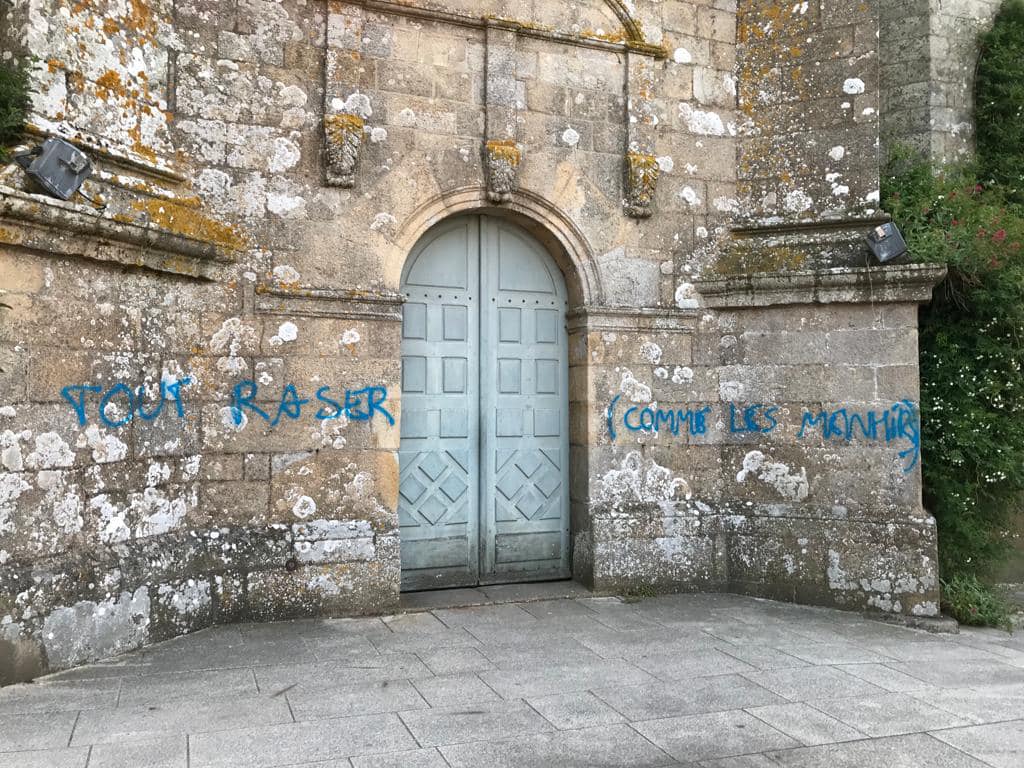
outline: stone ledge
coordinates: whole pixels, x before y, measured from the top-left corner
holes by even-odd
[[[401,306],[404,301],[399,294],[383,291],[323,289],[304,287],[285,288],[261,284],[256,286],[256,310],[257,314],[323,317],[359,320],[376,320],[402,322]]]
[[[642,330],[647,331],[667,330],[672,331],[691,331],[695,328],[698,310],[692,310],[618,307],[599,307],[585,306],[571,308],[567,316],[569,331],[604,331],[617,332]]]
[[[695,281],[695,288],[702,298],[704,306],[712,308],[750,308],[792,304],[869,303],[926,303],[930,301],[933,289],[947,275],[945,266],[926,264],[852,268],[839,268],[786,272],[758,273]]]
[[[38,251],[144,268],[212,281],[220,278],[224,267],[236,262],[244,241],[229,227],[185,206],[177,206],[199,223],[193,224],[175,221],[174,214],[167,214],[168,227],[151,220],[144,224],[118,220],[86,206],[0,185],[0,244],[14,245]],[[222,233],[223,237],[207,236]]]

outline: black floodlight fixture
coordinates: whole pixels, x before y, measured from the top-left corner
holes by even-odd
[[[92,173],[92,165],[86,154],[62,138],[52,137],[45,140],[42,145],[14,156],[14,160],[25,170],[26,174],[48,194],[63,200],[69,200],[78,192],[83,183]]]
[[[889,222],[875,227],[867,236],[866,240],[871,251],[878,261],[883,264],[899,257],[907,253],[908,248],[904,238],[895,224]]]

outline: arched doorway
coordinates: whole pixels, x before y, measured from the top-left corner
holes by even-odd
[[[568,394],[567,292],[563,276],[549,253],[528,232],[505,220],[484,215],[454,217],[430,229],[411,252],[403,273],[402,392],[399,508],[403,590],[409,590],[569,577],[570,572]]]

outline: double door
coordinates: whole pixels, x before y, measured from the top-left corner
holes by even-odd
[[[569,573],[568,412],[568,378],[565,283],[560,271],[545,249],[520,227],[486,216],[466,216],[448,220],[428,232],[410,256],[403,276],[402,389],[399,505],[403,590],[411,590],[568,577]]]

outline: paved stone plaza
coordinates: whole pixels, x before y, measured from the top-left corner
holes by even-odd
[[[721,595],[666,596],[633,602],[592,597],[570,585],[539,585],[406,596],[409,612],[398,616],[217,627],[103,663],[0,690],[0,768],[243,768],[265,766],[336,768],[503,766],[643,766],[897,768],[1019,767],[1024,764],[1024,637],[987,630],[938,635],[872,621],[855,614]],[[430,609],[439,599],[451,604],[492,600],[492,605]]]

